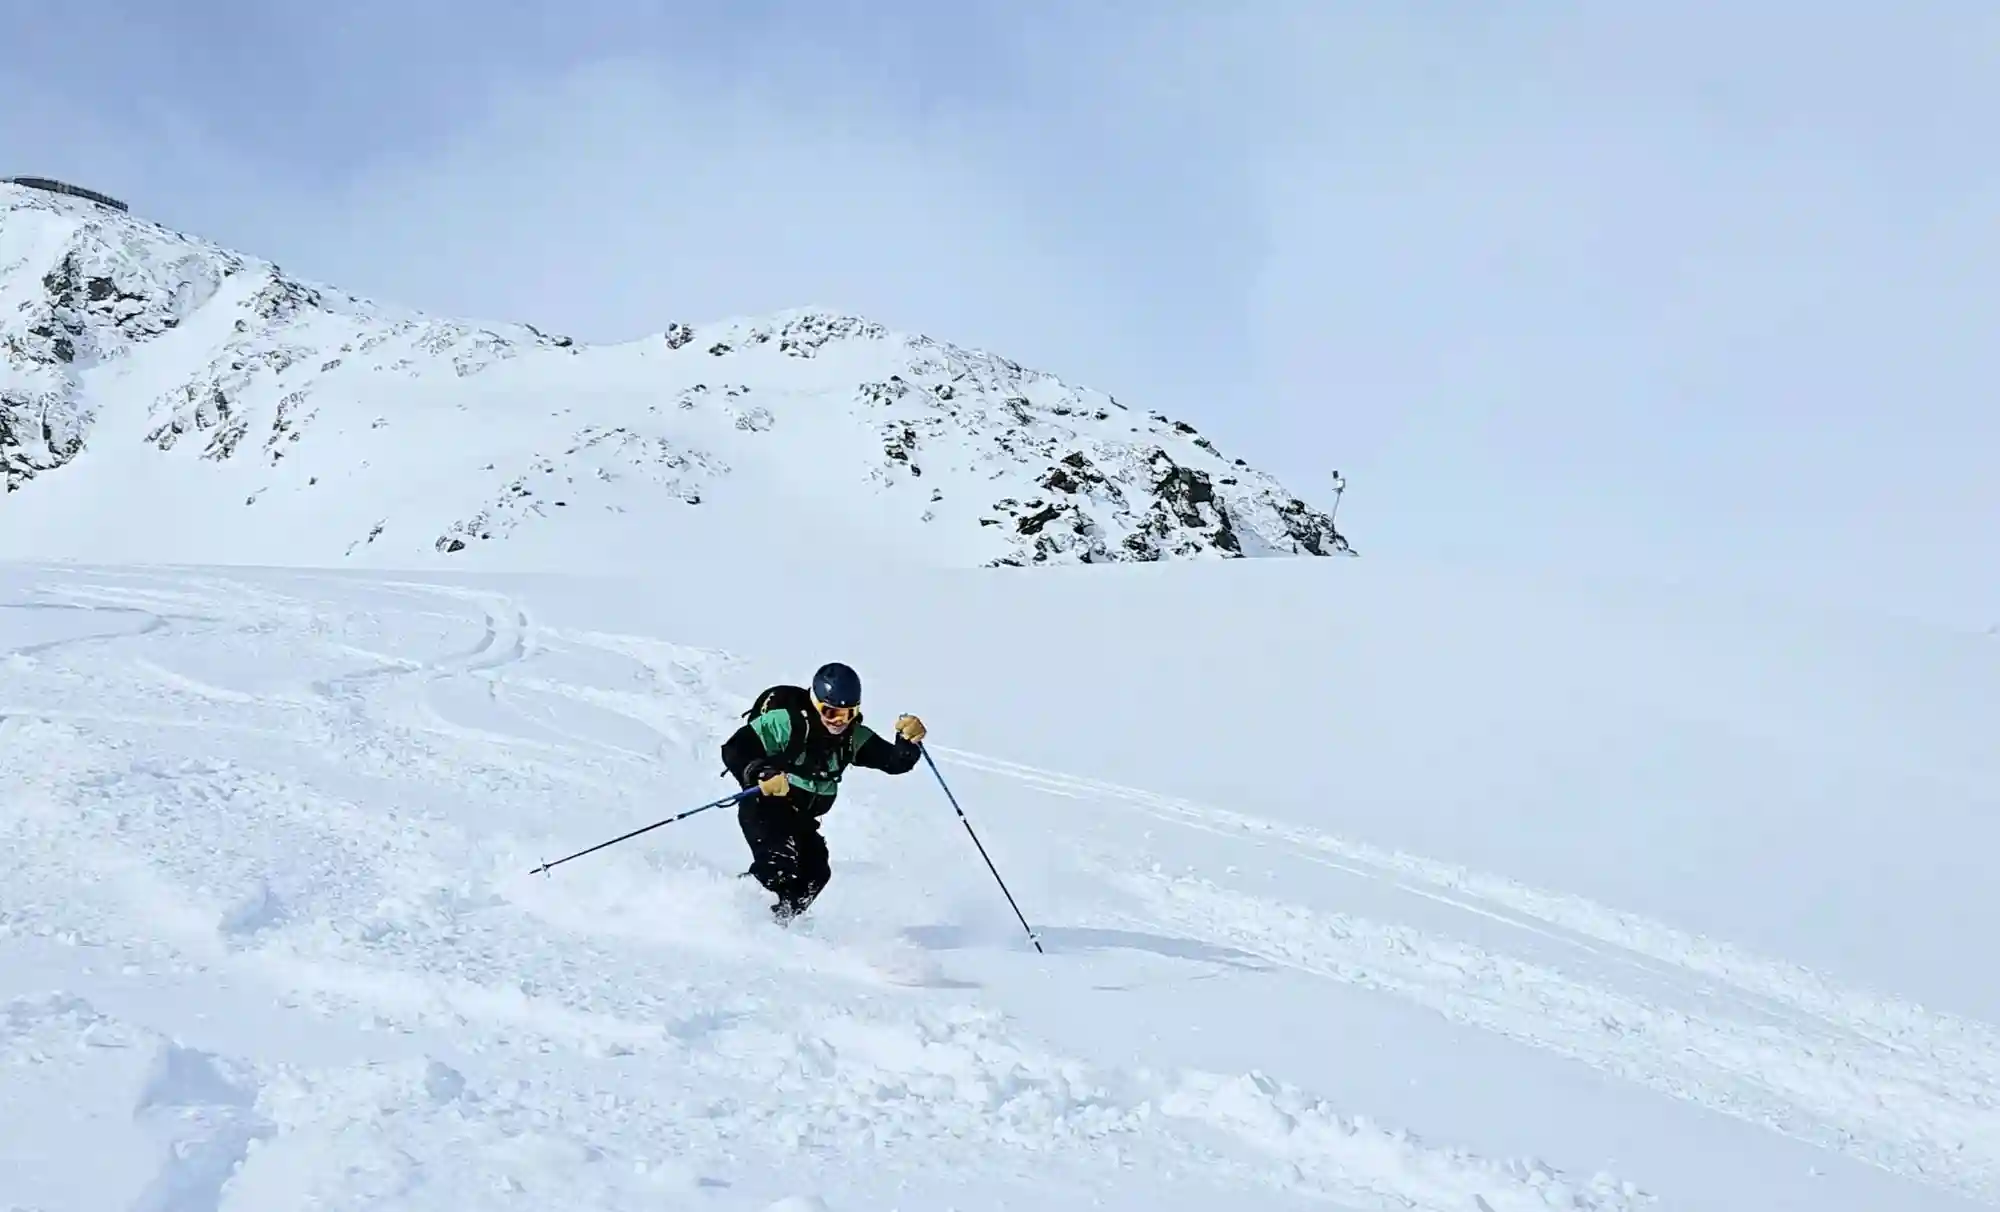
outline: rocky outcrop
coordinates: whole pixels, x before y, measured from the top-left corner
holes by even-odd
[[[63,396],[46,394],[38,395],[16,390],[0,390],[0,474],[7,492],[15,492],[35,476],[66,464],[81,451],[89,418]]]
[[[346,519],[340,544],[284,553],[299,558],[465,559],[528,528],[588,526],[585,516],[651,517],[726,500],[753,512],[780,486],[789,524],[833,525],[858,501],[869,523],[908,528],[889,541],[928,562],[1006,566],[1348,552],[1331,519],[1181,423],[995,355],[836,313],[808,309],[710,324],[670,323],[657,338],[596,348],[525,325],[482,326],[389,308],[79,199],[0,185],[0,472],[10,493],[89,461],[94,444],[145,445],[191,475],[228,475],[263,518],[291,509],[316,534],[328,517]],[[736,477],[753,464],[754,492],[731,492]]]

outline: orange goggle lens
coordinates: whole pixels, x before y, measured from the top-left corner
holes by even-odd
[[[816,707],[822,719],[831,725],[841,725],[851,722],[858,712],[857,708],[849,706],[839,706],[822,703],[815,703]]]

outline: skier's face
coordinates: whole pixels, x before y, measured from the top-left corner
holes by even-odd
[[[850,727],[857,712],[857,708],[836,706],[822,703],[817,705],[819,718],[829,732],[837,735],[843,733]]]

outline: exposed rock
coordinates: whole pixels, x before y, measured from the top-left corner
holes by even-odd
[[[89,417],[78,413],[66,399],[39,397],[16,391],[0,390],[0,472],[6,492],[15,492],[36,475],[62,466],[81,453]]]
[[[1239,459],[1227,460],[1195,428],[983,351],[889,330],[866,319],[814,310],[664,329],[668,358],[649,342],[626,356],[523,325],[481,325],[411,314],[290,277],[275,267],[79,201],[0,186],[0,224],[43,225],[7,247],[34,251],[0,270],[0,461],[9,492],[83,459],[99,445],[147,443],[185,469],[228,463],[261,513],[340,510],[351,527],[347,553],[373,547],[382,559],[459,555],[559,517],[699,505],[731,470],[724,456],[774,461],[758,475],[842,499],[864,492],[885,518],[935,523],[902,537],[942,561],[996,566],[1351,552],[1329,518]],[[146,384],[153,397],[99,410],[92,401],[104,385]],[[377,502],[441,499],[420,517],[395,514],[370,526]],[[715,374],[700,352],[728,360],[728,385],[690,381]],[[144,362],[129,374],[95,369],[120,359]],[[296,490],[327,478],[310,502]]]

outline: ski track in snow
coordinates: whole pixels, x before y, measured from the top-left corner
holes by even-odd
[[[1907,1176],[1992,1201],[2000,1171],[2000,1034],[1987,1025],[1837,985],[1823,976],[1585,901],[1408,855],[1360,845],[1319,831],[933,744],[936,755],[1055,794],[1119,804],[1160,820],[1220,835],[1279,844],[1311,859],[1573,947],[1579,952],[1653,975],[1676,970],[1687,979],[1685,1005],[1665,1005],[1408,927],[1308,909],[1230,890],[1208,879],[1132,873],[1129,854],[1091,861],[1105,882],[1125,887],[1152,924],[1292,968],[1408,998],[1453,1019],[1563,1054],[1602,1070]],[[1741,1018],[1694,1007],[1699,1000],[1730,1002]],[[1721,999],[1708,981],[1728,987]]]
[[[38,1091],[106,1087],[154,1138],[161,1159],[123,1206],[165,1212],[318,1206],[468,1209],[559,1197],[562,1206],[653,1209],[666,1200],[745,1208],[718,1169],[757,1156],[807,1158],[800,1169],[891,1166],[918,1176],[978,1172],[1004,1182],[1111,1186],[1135,1168],[1161,1184],[1319,1198],[1341,1207],[1485,1212],[1640,1208],[1649,1197],[1614,1177],[1563,1175],[1537,1161],[1484,1158],[1332,1107],[1276,1074],[1108,1069],[1046,1045],[927,958],[889,941],[773,931],[735,870],[661,845],[606,850],[573,879],[526,876],[533,864],[713,796],[714,747],[737,711],[730,656],[657,639],[543,626],[520,601],[495,593],[405,581],[99,571],[40,575],[33,598],[7,607],[79,615],[83,631],[0,653],[0,836],[15,873],[0,889],[0,942],[75,951],[106,981],[181,983],[324,1044],[297,1055],[263,1040],[189,1040],[61,989],[0,1001],[0,1073],[33,1077]],[[1412,927],[1291,904],[1203,877],[1148,873],[1074,845],[1072,859],[1156,928],[1318,977],[1355,984],[1903,1175],[1991,1202],[2000,1197],[2000,1044],[1991,1028],[1873,995],[1577,899],[1256,817],[933,745],[942,762],[1196,830],[1264,843],[1449,905],[1596,961],[1587,977]],[[1652,977],[1638,993],[1607,975],[1622,970]]]

